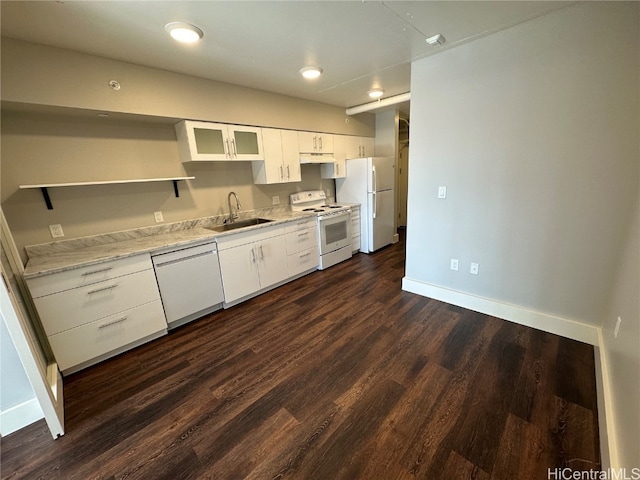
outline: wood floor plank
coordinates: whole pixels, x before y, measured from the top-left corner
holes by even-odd
[[[505,478],[541,480],[548,480],[548,469],[552,463],[551,452],[551,439],[545,430],[515,415],[509,415],[503,433],[499,449],[500,453],[497,458],[492,473],[492,478],[501,479]]]
[[[600,466],[593,347],[403,291],[404,245],[402,241],[369,255],[360,254],[329,269],[313,273],[229,309],[212,314],[177,329],[166,336],[65,378],[66,435],[54,442],[42,421],[1,439],[1,479],[193,479],[382,479],[429,479],[459,478],[508,480],[546,478],[546,469],[565,465],[574,468],[596,468]]]

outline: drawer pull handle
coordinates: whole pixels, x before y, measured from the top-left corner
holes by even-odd
[[[303,232],[298,234],[298,237],[306,236],[310,235],[309,234],[308,230],[307,232]]]
[[[85,272],[80,275],[85,276],[87,276],[99,273],[101,273],[112,270],[113,267],[107,267],[101,269]]]
[[[103,324],[98,327],[100,329],[104,328],[121,323],[125,321],[128,317],[125,316],[116,320]]]
[[[92,290],[87,292],[87,295],[89,295],[100,292],[108,290],[110,290],[117,287],[118,285],[119,284],[115,284],[101,288]]]
[[[312,254],[309,252],[306,253],[299,256],[301,257],[298,257],[301,259],[309,256]]]

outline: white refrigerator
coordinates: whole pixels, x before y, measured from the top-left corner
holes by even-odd
[[[392,243],[395,233],[394,229],[395,201],[394,186],[395,180],[394,157],[366,157],[368,158],[350,159],[346,161],[346,178],[336,179],[336,199],[338,203],[342,202],[361,203],[361,252],[369,253]]]

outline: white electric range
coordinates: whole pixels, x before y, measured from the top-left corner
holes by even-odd
[[[319,265],[318,269],[322,270],[352,257],[351,240],[351,223],[350,218],[351,210],[349,206],[327,203],[325,191],[315,190],[295,193],[290,195],[292,211],[314,212],[317,218],[319,249]]]

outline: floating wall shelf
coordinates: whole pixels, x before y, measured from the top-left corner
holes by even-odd
[[[48,192],[48,188],[67,187],[101,185],[137,183],[162,182],[169,181],[173,183],[175,196],[179,198],[179,191],[177,182],[181,180],[188,180],[195,179],[194,175],[187,177],[154,178],[146,179],[134,179],[124,180],[102,181],[83,182],[63,183],[40,184],[28,185],[19,185],[19,189],[40,189],[42,193],[45,202],[48,209],[53,209],[53,207]]]

